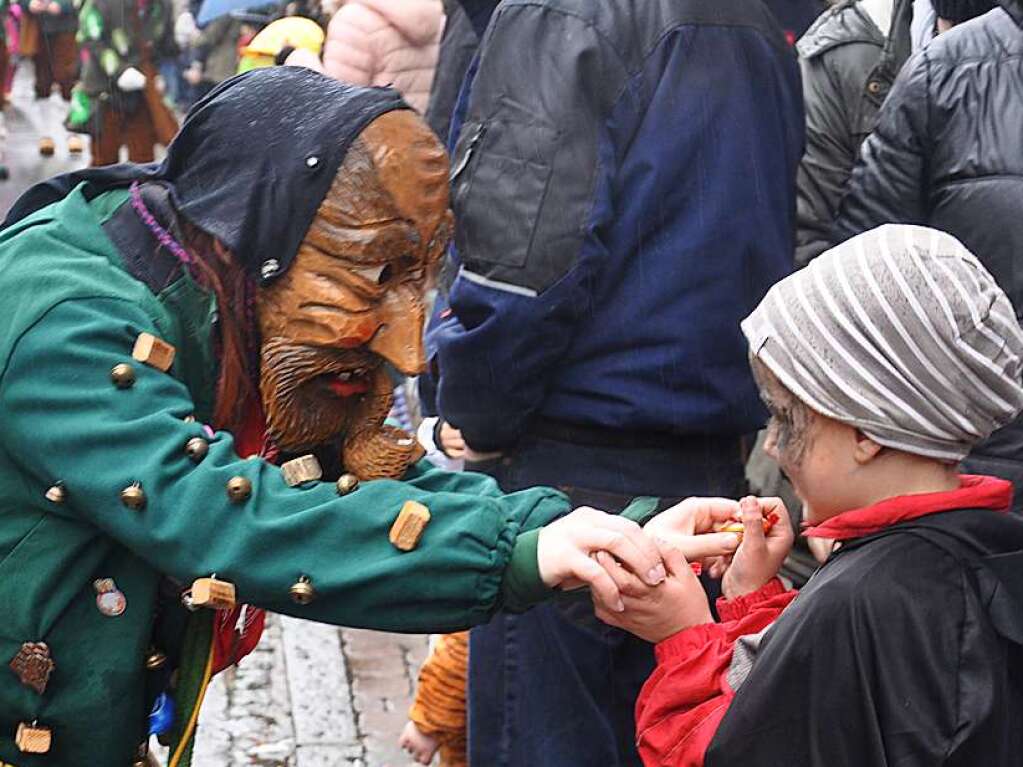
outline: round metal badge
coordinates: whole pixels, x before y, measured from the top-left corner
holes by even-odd
[[[101,614],[110,617],[116,617],[121,615],[125,612],[127,605],[126,597],[117,587],[112,579],[105,578],[94,581],[94,587],[97,592],[96,603]]]

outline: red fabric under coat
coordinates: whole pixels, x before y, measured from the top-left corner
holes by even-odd
[[[736,692],[726,682],[735,643],[740,636],[756,634],[768,627],[797,596],[797,591],[786,591],[779,579],[774,579],[758,591],[732,600],[719,599],[717,605],[721,622],[695,626],[673,635],[656,646],[657,667],[643,688],[636,705],[637,746],[645,767],[702,767],[705,754]],[[845,512],[806,530],[804,534],[841,540],[858,538],[925,515],[958,509],[1009,510],[1013,492],[1012,483],[992,477],[961,475],[960,488],[946,492],[895,497],[866,508]]]

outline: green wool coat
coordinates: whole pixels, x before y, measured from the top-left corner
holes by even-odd
[[[215,364],[209,343],[215,303],[185,275],[158,296],[128,274],[101,226],[128,197],[123,191],[105,193],[89,203],[79,189],[0,234],[0,752],[0,760],[19,767],[128,767],[146,736],[147,707],[169,671],[146,671],[145,660],[154,647],[176,658],[188,616],[176,591],[160,587],[167,576],[183,588],[210,573],[236,585],[239,602],[323,622],[398,631],[450,631],[485,621],[499,608],[521,608],[546,594],[535,573],[535,533],[527,533],[569,510],[563,494],[540,488],[503,496],[491,479],[480,475],[444,473],[421,462],[401,481],[372,481],[343,497],[327,482],[287,487],[278,468],[261,460],[240,460],[229,433],[217,433],[204,460],[193,464],[183,449],[190,438],[204,436],[202,421],[211,415]],[[8,665],[26,641],[47,643],[55,668],[42,695],[22,683]],[[387,534],[403,502],[411,499],[425,504],[433,515],[416,550],[403,554],[390,543]],[[134,341],[144,330],[176,346],[177,355],[169,374],[131,359]],[[47,755],[22,754],[13,741],[22,722],[50,727],[54,741]],[[128,604],[122,615],[109,617],[98,609],[95,580],[112,578]],[[301,575],[309,578],[318,596],[304,607],[290,600],[289,589]],[[250,479],[253,490],[247,502],[231,502],[224,487],[234,475]],[[137,381],[128,389],[114,387],[110,370],[121,362],[133,365]],[[148,499],[137,511],[122,504],[121,490],[138,482]],[[46,490],[63,481],[67,498],[60,504],[46,499]],[[504,577],[511,559],[525,566],[514,568]]]

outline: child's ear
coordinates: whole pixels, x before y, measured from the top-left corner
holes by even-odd
[[[854,458],[858,464],[865,465],[874,459],[884,447],[867,436],[857,428],[855,431],[855,439]]]

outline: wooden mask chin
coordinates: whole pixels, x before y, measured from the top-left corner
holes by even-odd
[[[409,376],[424,370],[423,327],[425,316],[424,294],[440,262],[451,231],[451,215],[448,206],[448,162],[444,150],[425,124],[412,111],[393,111],[374,120],[352,144],[289,269],[277,281],[259,291],[257,309],[261,338],[260,390],[270,436],[286,453],[307,450],[329,443],[340,443],[343,468],[362,479],[399,478],[423,453],[412,436],[383,423],[392,404],[393,384],[384,363]]]

